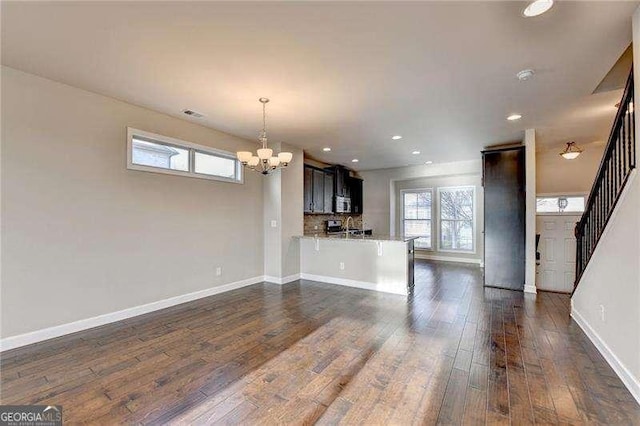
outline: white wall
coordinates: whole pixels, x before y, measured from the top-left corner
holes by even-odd
[[[3,338],[83,319],[183,294],[263,275],[263,177],[247,172],[243,185],[137,171],[126,170],[126,127],[130,126],[148,131],[230,151],[256,149],[254,143],[165,115],[8,68],[2,67],[2,325],[1,334]],[[215,266],[222,266],[222,277],[215,277]]]
[[[637,168],[632,175],[589,263],[572,298],[572,315],[606,358],[640,404],[640,214],[640,181]],[[633,15],[633,33],[634,69],[640,69],[640,7]],[[640,75],[636,72],[634,86],[640,88]],[[636,142],[636,164],[640,159],[640,150]],[[639,106],[640,94],[636,91],[634,104]],[[636,117],[636,135],[640,134],[640,126]],[[604,308],[604,319],[601,313]]]
[[[395,229],[396,235],[402,235],[402,206],[401,191],[407,189],[431,188],[433,192],[432,209],[432,250],[416,250],[418,257],[438,259],[464,259],[474,263],[481,263],[484,258],[483,252],[484,248],[484,217],[483,188],[481,184],[481,174],[469,174],[457,176],[437,176],[398,181],[394,182],[395,194],[395,214],[396,220]],[[439,209],[438,188],[454,186],[471,186],[475,188],[475,212],[476,216],[474,237],[475,241],[475,253],[439,251],[438,247],[439,229],[438,213]]]

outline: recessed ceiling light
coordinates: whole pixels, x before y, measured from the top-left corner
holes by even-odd
[[[421,152],[417,150],[416,150],[411,153],[414,155],[419,155]]]
[[[185,109],[181,111],[186,115],[188,115],[197,118],[203,118],[204,116],[205,115],[201,113],[190,109]]]
[[[522,115],[515,113],[510,115],[507,118],[507,120],[512,121],[518,120],[522,118]]]
[[[433,161],[426,161],[425,164],[428,165],[433,164]]]
[[[533,17],[538,16],[548,11],[553,6],[554,2],[553,0],[536,0],[532,2],[524,9],[523,14],[526,17]]]
[[[325,152],[330,152],[331,150],[331,148],[329,147],[324,147],[323,150]]]
[[[356,158],[351,160],[352,163],[356,163],[360,161]]]
[[[394,140],[398,140],[402,139],[402,136],[400,135],[395,135],[390,139]]]

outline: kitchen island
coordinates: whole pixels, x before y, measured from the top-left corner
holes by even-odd
[[[381,235],[355,235],[343,234],[335,235],[320,233],[299,236],[300,243],[301,278],[304,279],[403,295],[407,295],[413,286],[414,278],[414,238],[409,238]]]

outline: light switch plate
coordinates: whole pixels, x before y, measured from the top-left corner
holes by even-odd
[[[277,221],[275,220],[271,220],[271,226],[272,228],[276,228],[277,226]]]

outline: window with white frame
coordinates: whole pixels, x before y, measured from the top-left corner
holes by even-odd
[[[460,187],[438,188],[439,197],[438,201],[439,207],[439,250],[448,251],[475,252],[475,238],[474,234],[475,224],[475,188],[466,186]]]
[[[536,213],[541,214],[576,214],[583,213],[585,208],[585,196],[542,196],[536,198]]]
[[[146,171],[238,183],[242,183],[242,167],[233,153],[191,143],[131,128],[128,128],[128,169]]]
[[[432,191],[428,189],[426,190],[408,190],[402,191],[402,217],[403,235],[406,237],[418,237],[414,243],[415,248],[432,249],[432,240],[431,235],[432,225],[431,221],[432,217]]]

